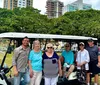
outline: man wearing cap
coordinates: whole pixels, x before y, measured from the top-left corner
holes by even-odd
[[[71,73],[74,69],[74,54],[71,50],[70,47],[70,43],[67,42],[65,45],[65,49],[62,53],[61,62],[63,63],[64,62],[63,68],[63,72],[65,77],[68,78]],[[66,71],[66,70],[68,70],[67,74]]]
[[[99,69],[100,65],[100,55],[98,51],[98,48],[95,44],[94,46],[94,42],[92,38],[91,38],[89,39],[88,40],[88,47],[86,49],[88,50],[90,58],[89,66],[89,70],[87,76],[88,79],[87,80],[88,84],[86,85],[90,85],[90,74],[91,72],[94,76],[94,85],[98,85],[98,74],[100,71],[100,67]]]

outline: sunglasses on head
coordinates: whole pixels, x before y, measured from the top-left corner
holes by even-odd
[[[52,49],[52,47],[47,47],[47,49]]]

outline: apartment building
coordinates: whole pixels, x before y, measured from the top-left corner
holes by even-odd
[[[12,10],[17,7],[22,7],[20,8],[29,6],[33,7],[33,0],[4,0],[4,8],[11,9]]]
[[[46,5],[46,13],[49,19],[50,18],[56,18],[62,15],[62,12],[63,2],[62,2],[58,0],[47,0]]]

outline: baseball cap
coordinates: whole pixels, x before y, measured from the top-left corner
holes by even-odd
[[[93,40],[94,39],[90,38],[89,37],[88,42],[92,42]]]
[[[79,45],[85,45],[84,42],[80,42]]]

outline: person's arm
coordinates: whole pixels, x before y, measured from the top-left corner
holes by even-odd
[[[33,57],[32,54],[33,56],[32,52],[32,50],[29,54],[28,58],[28,62],[30,75],[31,79],[33,77],[33,73],[34,73],[32,69],[31,62],[31,57]]]
[[[99,49],[97,49],[98,51],[97,50],[98,54],[98,63],[97,65],[100,69],[100,53]]]
[[[13,68],[14,76],[18,76],[18,71],[16,65],[14,65]]]
[[[63,57],[64,53],[63,51],[61,54],[61,57],[59,57],[61,64],[62,67],[64,63],[64,55]]]
[[[100,54],[98,57],[98,63],[100,63]]]
[[[59,76],[63,76],[62,75],[61,63],[60,58],[56,52],[54,52],[55,55],[58,61],[58,68]]]
[[[65,63],[64,62],[64,57],[62,56],[61,55],[60,60],[61,64]]]
[[[17,65],[16,67],[17,61],[19,59],[17,59],[19,55],[18,56],[18,52],[16,48],[14,51],[13,59],[12,57],[12,62],[13,68],[14,76],[18,76],[18,72]]]
[[[79,63],[79,58],[78,60],[79,56],[79,50],[78,53],[77,53],[75,61],[77,66],[79,66],[78,61]]]
[[[74,53],[72,52],[70,63],[70,64],[74,64]]]
[[[85,58],[85,61],[81,63],[81,66],[87,63],[89,63],[90,59],[88,51],[86,51],[86,54],[84,58]]]
[[[32,61],[28,60],[29,70],[31,79],[33,76],[33,72],[31,64],[31,62]]]
[[[100,52],[98,48],[98,63],[100,67]]]
[[[60,58],[58,61],[59,73],[59,75],[62,76],[62,74],[61,63]]]
[[[97,65],[100,69],[100,54],[98,57],[98,63]]]

